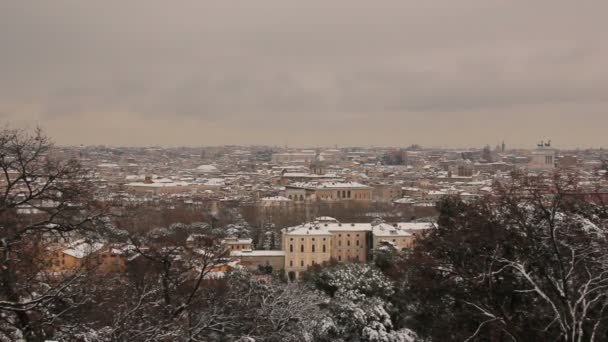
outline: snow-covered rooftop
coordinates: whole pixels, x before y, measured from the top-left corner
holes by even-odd
[[[245,250],[236,251],[232,251],[229,255],[237,257],[248,256],[258,256],[262,257],[269,256],[283,256],[285,255],[285,251],[279,250],[249,250],[245,249]]]
[[[63,253],[72,256],[76,258],[83,258],[103,248],[103,243],[97,242],[91,243],[93,244],[87,242],[83,240],[79,240],[71,244],[70,248],[63,250]]]
[[[402,231],[404,236],[412,235],[409,233],[430,229],[434,227],[431,223],[419,222],[409,222],[390,224],[383,223],[379,225],[374,225],[371,223],[350,223],[328,222],[313,222],[287,228],[284,230],[287,235],[330,235],[337,232],[355,232],[359,231],[364,232],[370,231],[374,232],[379,232],[393,230]],[[379,226],[381,228],[374,228]]]
[[[203,173],[215,173],[220,171],[213,165],[201,165],[194,169],[198,172]]]
[[[282,196],[268,196],[270,197],[265,197],[260,200],[265,201],[286,201],[291,202],[292,200],[286,197]]]
[[[317,189],[324,189],[328,188],[339,189],[354,189],[352,188],[361,189],[370,189],[370,187],[366,185],[356,182],[297,182],[287,186],[294,188]]]

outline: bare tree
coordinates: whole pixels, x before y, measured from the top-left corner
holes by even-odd
[[[222,273],[223,266],[227,262],[228,250],[220,243],[219,239],[209,234],[210,227],[202,222],[192,224],[174,224],[166,228],[157,228],[145,233],[131,233],[128,239],[139,255],[137,262],[133,262],[129,271],[131,276],[123,286],[123,290],[129,293],[128,300],[119,304],[116,310],[116,317],[110,334],[114,340],[160,340],[165,339],[178,340],[190,335],[192,331],[205,331],[212,328],[213,324],[207,328],[193,322],[194,318],[209,312],[200,309],[207,306],[204,294]]]
[[[65,279],[46,283],[40,276],[45,266],[37,261],[44,257],[45,242],[49,237],[74,232],[96,232],[96,227],[103,223],[101,219],[103,211],[95,205],[89,175],[76,160],[55,158],[53,145],[39,128],[33,132],[3,128],[0,132],[0,238],[1,244],[0,271],[0,312],[2,316],[0,332],[10,339],[21,336],[29,340],[38,340],[47,335],[47,331],[57,328],[58,317],[64,314],[81,301],[68,302],[69,292],[79,289],[77,285],[82,278],[81,274],[75,274]],[[68,306],[57,311],[58,302]]]

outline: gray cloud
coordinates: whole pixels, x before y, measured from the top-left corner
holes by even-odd
[[[42,124],[60,143],[183,144],[253,143],[318,145],[327,144],[382,144],[401,145],[415,142],[437,145],[480,145],[508,137],[516,145],[525,146],[548,134],[565,146],[607,145],[598,128],[608,125],[606,110],[608,98],[608,46],[604,37],[608,25],[603,16],[608,10],[608,1],[539,0],[528,2],[497,0],[429,1],[392,0],[310,0],[210,1],[113,0],[96,2],[7,0],[0,3],[0,118],[22,125]],[[563,125],[580,129],[575,135]],[[86,134],[90,126],[99,128]]]

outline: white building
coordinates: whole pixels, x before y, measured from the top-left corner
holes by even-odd
[[[538,147],[532,152],[531,160],[529,166],[531,169],[544,170],[551,170],[555,169],[557,150],[551,147],[551,143],[550,141],[547,143],[542,142],[536,146]]]

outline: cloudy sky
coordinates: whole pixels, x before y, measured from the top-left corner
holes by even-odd
[[[0,5],[0,121],[18,127],[42,126],[59,144],[164,145],[269,144],[296,146],[369,145],[481,146],[506,141],[508,146],[531,147],[540,139],[551,139],[560,147],[608,146],[608,0],[304,0],[114,0],[92,1],[66,0],[1,0]]]

